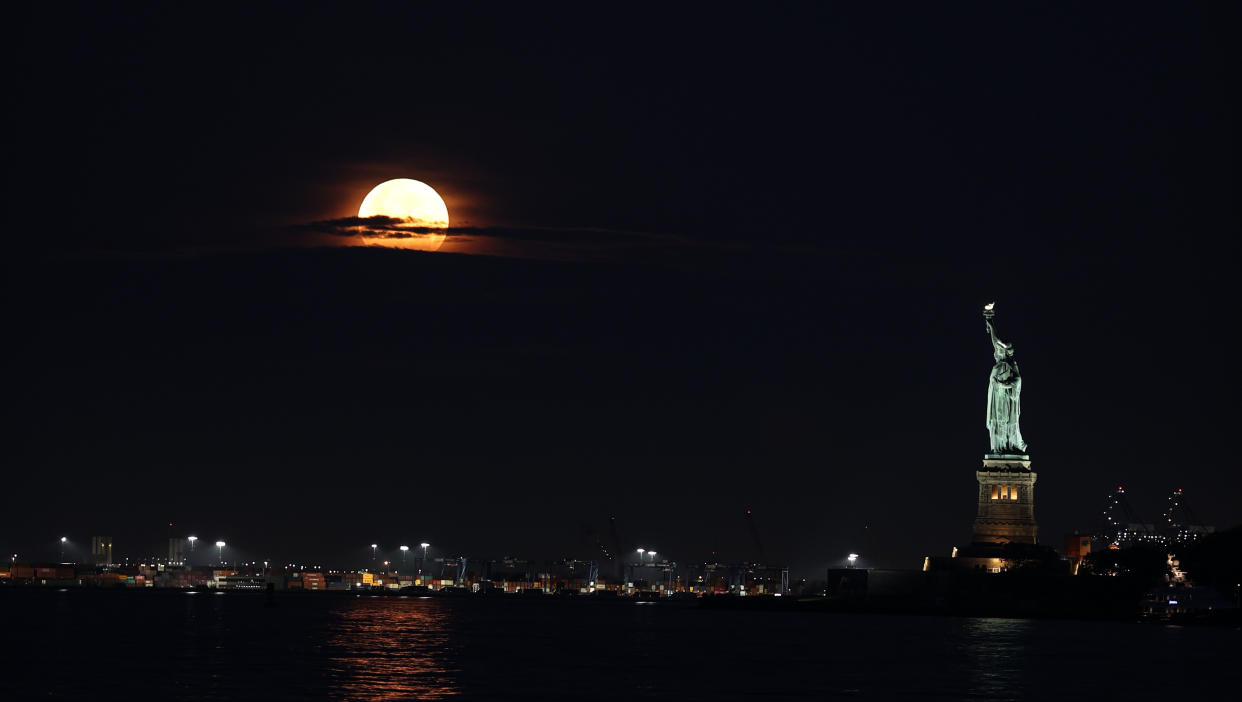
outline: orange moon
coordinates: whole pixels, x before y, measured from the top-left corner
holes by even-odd
[[[374,187],[364,199],[359,209],[358,216],[364,218],[380,215],[400,220],[404,223],[391,228],[388,234],[401,234],[402,226],[418,229],[448,229],[449,219],[447,208],[443,200],[434,189],[422,182],[413,179],[401,178],[386,181]],[[412,231],[406,236],[384,236],[377,232],[370,236],[362,235],[365,244],[416,250],[437,251],[445,240],[445,234],[437,232]]]

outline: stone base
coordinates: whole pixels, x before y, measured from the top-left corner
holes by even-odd
[[[1037,526],[1034,516],[1034,485],[1036,481],[1036,473],[1030,470],[1030,457],[1017,455],[987,455],[983,461],[983,469],[976,472],[979,487],[977,516],[974,523],[972,543],[976,544],[1037,543]]]

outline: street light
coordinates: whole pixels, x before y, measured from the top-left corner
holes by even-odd
[[[426,542],[421,542],[420,545],[423,552],[419,563],[418,572],[418,581],[421,585],[423,567],[427,554],[427,550],[430,544]]]
[[[65,544],[67,541],[67,537],[62,536],[60,539],[60,562],[64,563],[64,552]]]
[[[215,544],[217,548],[218,552],[218,561],[223,565],[222,556],[222,550],[226,543],[222,540],[218,540]]]
[[[399,547],[402,553],[402,567],[404,570],[406,563],[406,554],[410,548],[406,545],[402,545]]]
[[[377,556],[377,552],[378,544],[371,544],[372,554],[372,564],[373,566]]]
[[[646,551],[645,549],[640,547],[636,550],[639,556],[640,566],[644,561],[644,555]]]
[[[851,568],[855,567],[857,561],[859,557],[859,555],[855,553],[850,553],[847,559]]]
[[[657,552],[654,550],[650,550],[652,551],[648,551],[648,555],[651,556],[652,560],[652,564],[654,565],[656,557]]]

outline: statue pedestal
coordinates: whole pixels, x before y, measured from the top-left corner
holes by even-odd
[[[1014,454],[989,454],[984,458],[982,469],[976,472],[978,484],[978,512],[974,522],[972,543],[977,544],[1037,543],[1037,526],[1034,516],[1034,486],[1037,474],[1031,470],[1029,456]]]

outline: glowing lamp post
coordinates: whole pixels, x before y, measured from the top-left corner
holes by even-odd
[[[854,568],[859,557],[859,555],[855,553],[850,553],[847,558],[850,568]]]
[[[655,564],[657,552],[655,550],[651,550],[646,553],[652,558],[652,562],[653,566]]]
[[[222,550],[226,544],[223,540],[218,540],[215,544],[217,548],[218,552],[218,561],[223,565],[222,556]]]
[[[423,567],[427,554],[427,550],[430,544],[426,542],[421,542],[420,546],[422,549],[422,557],[420,560],[418,570],[418,580],[421,585]]]
[[[640,566],[644,561],[644,554],[646,553],[646,549],[640,547],[637,550]]]
[[[372,565],[373,567],[377,557],[377,552],[378,544],[371,544],[372,556]]]
[[[59,541],[60,545],[60,560],[63,564],[64,560],[64,553],[65,545],[67,541],[67,537],[62,536]]]
[[[402,545],[399,547],[402,554],[402,567],[404,570],[406,563],[406,555],[409,549],[408,545]]]

